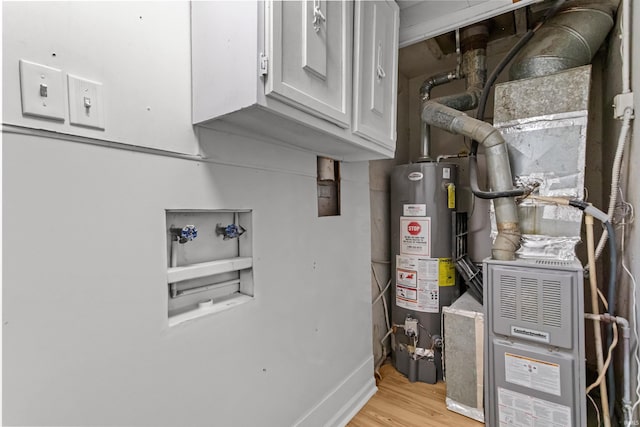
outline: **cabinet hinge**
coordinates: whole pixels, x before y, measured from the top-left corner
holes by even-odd
[[[268,56],[263,53],[260,53],[259,62],[259,75],[262,76],[266,76],[268,73],[268,60],[269,60]]]

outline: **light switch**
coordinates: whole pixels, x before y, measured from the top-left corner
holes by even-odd
[[[70,117],[70,124],[75,125],[89,127],[105,130],[102,87],[101,83],[92,81],[68,74],[69,105]]]
[[[65,120],[64,89],[64,85],[63,76],[61,70],[24,60],[19,61],[22,110],[23,114],[61,121]]]

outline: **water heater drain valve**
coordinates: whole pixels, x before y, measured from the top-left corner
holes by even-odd
[[[193,240],[197,237],[198,231],[195,225],[187,225],[181,228],[170,228],[173,235],[179,243],[183,244]]]
[[[235,224],[230,224],[226,226],[223,226],[219,223],[216,228],[216,235],[222,235],[224,240],[227,240],[239,237],[247,231],[243,226]]]

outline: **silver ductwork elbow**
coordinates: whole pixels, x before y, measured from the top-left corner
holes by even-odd
[[[511,170],[505,141],[499,131],[489,124],[471,117],[460,111],[434,101],[428,101],[423,104],[422,121],[454,133],[472,138],[485,147],[485,152],[489,174],[489,185],[493,191],[507,191],[513,189]],[[492,258],[499,260],[515,260],[515,252],[520,246],[520,233],[516,205],[513,196],[494,199],[494,203],[498,232],[492,248]]]
[[[430,100],[422,96],[422,120],[427,126],[432,125],[473,139],[485,147],[485,152],[489,174],[489,184],[492,190],[496,192],[514,190],[506,144],[500,133],[489,124],[466,115],[461,110],[470,110],[477,107],[486,79],[486,47],[488,39],[488,27],[484,24],[478,24],[465,28],[462,32],[463,56],[463,74],[467,81],[467,88],[465,92]],[[513,197],[503,197],[494,200],[498,233],[492,248],[492,258],[499,260],[515,260],[515,252],[520,246],[520,235],[516,205]]]
[[[510,69],[510,79],[512,80],[549,75],[568,69],[591,63],[593,57],[607,36],[614,24],[613,16],[620,0],[609,0],[593,1],[577,0],[570,1],[554,16],[545,23],[536,33],[528,44],[523,48],[515,59]]]

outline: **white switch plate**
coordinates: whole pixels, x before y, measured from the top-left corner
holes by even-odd
[[[70,119],[70,124],[75,125],[89,127],[105,130],[102,87],[101,83],[92,81],[68,74],[69,105]]]
[[[63,76],[61,70],[20,59],[19,63],[22,106],[22,110],[23,114],[57,120],[64,121],[65,117],[64,90],[64,85]]]

